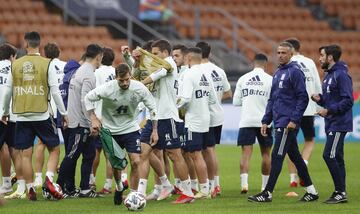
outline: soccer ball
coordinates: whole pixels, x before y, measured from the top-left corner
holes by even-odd
[[[43,186],[42,189],[42,195],[44,199],[49,200],[59,200],[57,199],[50,193],[49,189]],[[61,189],[60,185],[56,184],[58,183],[53,183],[53,184],[55,188],[58,192],[62,193],[62,189]]]
[[[145,208],[146,204],[146,200],[144,195],[138,192],[132,192],[130,193],[129,193],[127,197],[126,197],[124,201],[124,205],[129,209],[127,210],[134,211],[139,211]]]

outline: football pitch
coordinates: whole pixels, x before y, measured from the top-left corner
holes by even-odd
[[[297,201],[304,193],[303,187],[289,188],[289,177],[286,164],[284,164],[283,170],[279,178],[273,194],[273,202],[262,204],[248,202],[247,197],[260,191],[261,184],[260,161],[260,157],[258,145],[254,145],[254,152],[252,157],[249,178],[249,193],[245,195],[240,194],[239,159],[241,150],[239,147],[228,145],[221,145],[216,148],[220,163],[220,175],[222,194],[215,199],[202,200],[198,200],[190,204],[178,205],[171,204],[171,201],[175,200],[176,196],[161,202],[150,201],[141,213],[171,214],[180,213],[184,214],[193,213],[262,213],[266,214],[279,213],[288,213],[292,214],[297,213],[360,213],[360,143],[347,143],[345,146],[345,154],[347,174],[347,190],[349,202],[345,204],[330,205],[322,203],[329,197],[334,189],[332,180],[325,163],[322,158],[322,152],[324,144],[317,144],[309,164],[309,169],[311,177],[320,195],[320,199],[316,202],[304,203]],[[42,198],[41,191],[37,190],[38,202],[32,202],[27,200],[17,200],[7,201],[5,205],[0,208],[0,214],[29,213],[61,213],[65,214],[74,213],[125,213],[129,212],[123,205],[119,206],[113,206],[113,194],[101,198],[89,199],[67,199],[59,201],[46,201]],[[102,188],[104,181],[104,160],[102,159],[98,170],[97,181],[98,190]],[[299,194],[299,197],[286,197],[285,194],[290,191],[294,191]],[[81,158],[80,157],[77,169],[77,186],[79,183]],[[148,191],[151,191],[153,184],[152,174],[150,176],[148,187]]]

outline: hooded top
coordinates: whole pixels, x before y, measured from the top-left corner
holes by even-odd
[[[344,132],[351,132],[353,129],[353,123],[352,108],[354,100],[353,98],[352,81],[351,77],[348,73],[348,68],[346,64],[342,61],[338,61],[328,70],[326,75],[323,81],[322,88],[322,95],[320,95],[320,100],[318,104],[328,110],[328,114],[325,118],[325,132],[328,133],[333,131]]]
[[[71,77],[72,79],[73,74],[75,74],[80,65],[76,60],[69,60],[66,64],[64,68],[64,75],[62,84],[59,87],[61,94],[65,107],[66,108],[67,108],[68,102],[68,93]],[[60,116],[59,112],[58,112],[57,127],[61,127],[61,119],[60,121],[61,116]]]

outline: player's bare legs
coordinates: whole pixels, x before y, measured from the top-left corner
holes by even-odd
[[[199,191],[198,182],[196,171],[194,164],[194,163],[189,152],[185,152],[184,154],[184,158],[188,167],[190,179],[191,179],[191,187],[193,192],[197,192]]]
[[[270,174],[271,166],[271,147],[267,146],[260,145],[260,149],[262,157],[261,171],[262,173],[262,183],[261,190],[264,190],[268,180]]]
[[[0,160],[1,164],[2,180],[3,182],[1,187],[0,188],[0,194],[6,194],[12,192],[11,177],[10,179],[11,173],[11,158],[9,150],[9,146],[8,148],[7,144],[3,144],[3,145],[0,152]]]
[[[242,148],[242,153],[240,161],[240,169],[241,187],[241,193],[243,193],[243,194],[248,192],[248,174],[250,165],[250,161],[253,150],[253,146],[251,145],[243,145]]]
[[[215,188],[215,181],[214,179],[216,166],[216,160],[215,147],[207,147],[206,149],[202,151],[205,162],[207,166],[208,177],[210,184],[210,193],[213,193]],[[211,196],[216,198],[216,194],[215,194]]]
[[[139,172],[140,158],[140,154],[134,153],[128,153],[129,157],[131,166],[130,179],[130,189],[133,190],[137,190],[138,186],[139,178]]]
[[[34,186],[37,188],[41,187],[43,182],[42,176],[42,172],[44,164],[44,156],[46,145],[39,139],[37,144],[35,147],[35,177]]]
[[[202,194],[203,197],[200,198],[208,197],[209,195],[209,189],[208,180],[207,167],[203,157],[201,151],[193,151],[195,152],[191,152],[190,155],[194,163],[195,168],[198,178],[200,186],[199,193]]]

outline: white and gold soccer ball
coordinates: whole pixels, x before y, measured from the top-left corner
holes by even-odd
[[[124,205],[129,209],[127,210],[134,211],[138,211],[143,210],[146,206],[146,200],[144,195],[138,192],[132,192],[128,194],[124,201]]]

